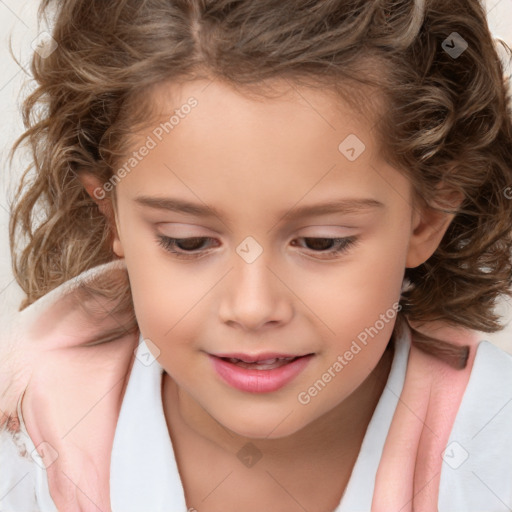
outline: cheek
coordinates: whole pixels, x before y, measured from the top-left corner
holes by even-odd
[[[194,351],[195,345],[200,337],[198,331],[201,324],[199,318],[202,314],[198,302],[200,298],[199,289],[194,293],[190,291],[191,287],[182,287],[173,280],[161,275],[156,268],[143,267],[130,270],[130,276],[135,313],[140,330],[144,338],[149,339],[157,348],[153,354],[157,359],[160,365],[171,375],[179,381],[181,376],[187,375],[187,381],[197,379],[197,373],[190,370],[196,367],[191,359],[199,354]]]
[[[175,328],[182,318],[186,319],[195,314],[196,307],[200,300],[207,290],[207,284],[204,279],[200,282],[198,275],[194,270],[192,265],[178,265],[159,245],[153,234],[148,229],[138,225],[136,219],[131,219],[127,223],[130,227],[122,238],[125,260],[129,275],[131,289],[136,316],[140,327],[143,334],[148,338],[150,331],[156,339],[165,338],[167,333]]]
[[[306,281],[299,276],[292,287],[307,305],[317,319],[315,323],[321,322],[326,327],[325,332],[328,339],[349,340],[379,320],[381,314],[387,314],[388,318],[394,318],[401,287],[405,265],[405,242],[380,247],[376,240],[371,246],[359,251],[356,256],[344,259],[341,263],[332,266],[330,270],[312,275]]]
[[[389,308],[399,299],[406,261],[408,240],[406,232],[397,230],[384,232],[372,241],[372,246],[368,248],[354,264],[354,271],[350,275],[350,287],[352,291],[351,314],[357,314],[358,307],[366,318],[373,316],[377,318]]]
[[[189,280],[186,286],[177,278],[173,278],[171,269],[167,276],[164,268],[161,273],[157,267],[147,268],[130,268],[130,280],[135,312],[141,330],[146,337],[150,334],[163,343],[168,343],[172,339],[183,339],[190,327],[200,325],[198,320],[201,315],[201,298],[207,293],[201,288],[195,287]]]

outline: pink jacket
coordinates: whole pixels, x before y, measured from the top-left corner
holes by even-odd
[[[117,260],[89,270],[63,284],[17,314],[2,345],[5,354],[0,360],[0,422],[13,432],[20,428],[15,406],[22,395],[21,409],[26,428],[42,459],[54,462],[47,467],[48,483],[52,498],[60,511],[97,512],[96,504],[102,511],[111,510],[109,493],[110,459],[116,424],[139,338],[138,333],[126,335],[113,342],[86,346],[98,330],[126,324],[127,319],[109,314],[106,303],[98,302],[98,316],[88,317],[83,310],[73,305],[73,294],[83,281],[101,276],[108,279],[127,279],[124,260]],[[477,343],[476,333],[444,329],[443,334],[455,343],[471,345],[469,362],[465,370],[455,370],[411,345],[405,383],[390,429],[378,469],[372,508],[372,512],[410,511],[436,512],[443,453],[473,366]]]

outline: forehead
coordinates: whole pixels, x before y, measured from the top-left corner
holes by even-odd
[[[376,89],[362,84],[337,82],[337,86],[298,82],[285,78],[272,78],[253,84],[234,84],[219,79],[201,78],[200,79],[163,82],[156,84],[148,90],[145,95],[152,114],[151,124],[169,119],[169,114],[184,105],[192,97],[196,98],[204,108],[224,108],[229,107],[231,111],[238,109],[238,114],[254,112],[272,111],[283,113],[287,110],[296,110],[311,111],[328,122],[329,116],[353,117],[355,122],[366,123],[373,126],[381,114],[384,99],[378,93]]]
[[[341,144],[348,136],[368,153],[378,153],[376,134],[374,128],[377,111],[368,114],[368,105],[373,103],[366,92],[344,92],[343,98],[333,90],[301,86],[284,79],[265,82],[256,86],[236,88],[221,81],[204,79],[185,82],[159,84],[149,91],[145,99],[150,112],[149,121],[136,134],[139,143],[149,136],[156,140],[158,153],[164,143],[170,150],[179,146],[181,154],[193,149],[205,157],[212,156],[218,164],[225,158],[258,158],[261,164],[272,159],[275,166],[283,159],[291,162],[294,158],[303,161],[319,160],[326,154],[333,153],[337,156]],[[364,103],[366,107],[360,109],[353,106],[359,101]]]
[[[157,116],[139,133],[131,148],[136,150],[151,141],[151,149],[121,185],[132,183],[132,199],[136,190],[146,196],[169,195],[165,192],[180,190],[187,198],[196,201],[200,198],[214,207],[221,200],[223,208],[229,210],[229,204],[249,210],[252,203],[261,210],[263,203],[280,206],[279,210],[300,202],[304,204],[325,200],[328,193],[338,192],[337,196],[368,197],[383,198],[387,194],[396,194],[395,186],[390,186],[389,168],[380,158],[371,120],[331,91],[298,86],[286,81],[275,83],[261,95],[254,90],[239,90],[217,80],[197,80],[191,82],[162,84],[152,90],[151,100]],[[230,203],[226,206],[228,195]]]

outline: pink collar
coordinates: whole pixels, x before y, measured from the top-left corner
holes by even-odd
[[[477,337],[473,331],[457,330],[445,327],[437,329],[431,334],[456,344],[469,346],[470,350],[467,367],[463,370],[457,370],[418,349],[415,345],[411,344],[404,386],[393,418],[378,469],[371,512],[387,512],[391,510],[437,512],[440,478],[444,452],[471,373],[476,353]]]
[[[1,358],[0,379],[0,411],[4,411],[0,426],[8,421],[8,429],[15,431],[19,428],[16,411],[19,398],[23,393],[22,412],[27,430],[47,466],[48,483],[52,498],[60,512],[110,510],[110,463],[113,441],[122,401],[139,339],[139,333],[129,334],[113,342],[94,346],[80,346],[90,340],[98,329],[126,325],[129,319],[109,314],[100,319],[88,317],[68,299],[83,280],[105,275],[109,278],[128,279],[123,259],[92,268],[53,290],[16,315],[7,335],[6,352]],[[436,512],[443,454],[471,372],[476,351],[476,336],[473,332],[445,328],[434,333],[457,344],[466,344],[471,347],[468,365],[464,370],[456,370],[411,345],[404,387],[392,421],[378,470],[371,512],[387,512],[391,510]]]

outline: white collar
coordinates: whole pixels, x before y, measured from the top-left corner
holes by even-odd
[[[404,323],[401,335],[395,338],[393,359],[387,381],[367,428],[360,450],[344,493],[339,506],[333,512],[349,512],[367,510],[371,509],[376,476],[384,446],[395,411],[404,385],[411,342],[411,335],[409,327]]]
[[[163,410],[161,387],[163,368],[153,357],[141,335],[135,358],[121,407],[114,438],[111,458],[110,475],[111,509],[126,512],[139,512],[143,510],[161,511],[166,510],[186,510],[186,505],[183,488],[176,463],[174,453]]]

